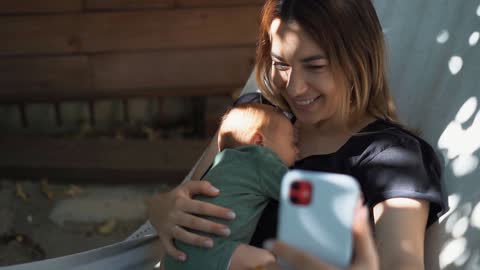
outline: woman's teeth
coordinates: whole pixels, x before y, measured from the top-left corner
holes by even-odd
[[[303,105],[302,106],[308,105],[315,101],[318,98],[312,98],[314,99],[302,100],[298,100],[295,102],[299,105]]]

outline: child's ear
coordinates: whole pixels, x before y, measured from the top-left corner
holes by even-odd
[[[264,144],[264,139],[263,135],[259,132],[258,131],[254,133],[251,138],[250,143],[255,145],[259,145],[263,146]]]

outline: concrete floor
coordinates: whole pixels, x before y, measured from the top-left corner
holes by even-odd
[[[135,185],[127,184],[105,185],[95,184],[79,185],[81,192],[73,195],[68,195],[66,191],[71,190],[71,184],[61,183],[49,183],[47,188],[42,188],[41,181],[15,181],[3,179],[0,183],[0,266],[9,265],[37,260],[62,256],[103,246],[125,239],[142,224],[146,221],[146,212],[145,199],[155,192],[168,190],[170,186],[159,184],[139,184]],[[27,196],[26,200],[22,199],[18,192],[17,184],[20,184],[22,189]],[[47,197],[51,191],[52,199]]]

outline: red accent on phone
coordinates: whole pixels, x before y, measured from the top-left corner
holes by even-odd
[[[290,200],[293,204],[300,205],[309,205],[311,201],[312,197],[312,184],[307,180],[297,180],[292,183],[290,187],[289,196]]]

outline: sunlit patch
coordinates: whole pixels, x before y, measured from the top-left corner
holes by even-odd
[[[449,123],[445,130],[444,131],[441,135],[438,142],[438,146],[440,149],[444,149],[446,150],[446,154],[448,159],[452,159],[459,155],[458,150],[456,146],[460,140],[461,140],[464,133],[460,123],[454,121],[454,122]]]
[[[443,30],[438,34],[436,39],[438,43],[443,44],[447,42],[449,38],[449,32],[447,30]]]
[[[467,245],[467,241],[464,237],[453,240],[452,240],[445,244],[440,254],[439,259],[439,265],[441,269],[445,268],[463,255],[466,250]]]
[[[472,172],[478,167],[479,161],[477,157],[473,155],[462,155],[455,159],[452,163],[452,170],[455,176],[460,177],[470,174]]]
[[[480,4],[477,8],[476,14],[478,15],[476,16],[480,16]]]
[[[465,265],[465,264],[468,260],[470,258],[471,252],[472,251],[468,250],[465,252],[459,257],[455,260],[453,264],[458,267]]]
[[[474,208],[472,212],[471,218],[470,222],[472,227],[474,227],[478,229],[480,229],[480,202],[478,202],[476,206]]]
[[[456,115],[455,120],[461,124],[462,124],[468,121],[474,114],[477,108],[477,98],[475,97],[470,97],[462,106]]]
[[[474,154],[480,147],[480,110],[478,110],[478,102],[476,97],[470,97],[461,107],[457,113],[454,120],[448,124],[438,141],[437,145],[442,151],[447,162],[451,161],[452,171],[455,176],[460,177],[470,174],[478,168],[480,164],[479,158]],[[468,125],[468,123],[473,117],[472,123]]]
[[[452,56],[449,62],[449,69],[452,74],[453,75],[454,75],[458,74],[461,70],[463,66],[463,60],[461,57],[457,56]]]
[[[461,217],[460,213],[456,212],[453,212],[448,219],[445,224],[445,231],[448,233],[454,232],[453,231],[454,226]]]
[[[469,40],[469,45],[471,46],[475,46],[478,42],[480,38],[480,34],[477,30],[477,32],[474,32],[470,35]]]
[[[461,199],[461,197],[457,194],[452,194],[448,196],[448,202],[449,210],[445,213],[439,218],[439,222],[442,223],[453,211],[457,209],[458,206]]]
[[[467,231],[469,227],[469,220],[468,216],[464,216],[458,220],[454,225],[452,231],[452,235],[454,238],[458,238],[464,236],[464,235]]]
[[[156,265],[155,263],[154,269],[160,269],[161,265],[161,261],[159,261]]]

